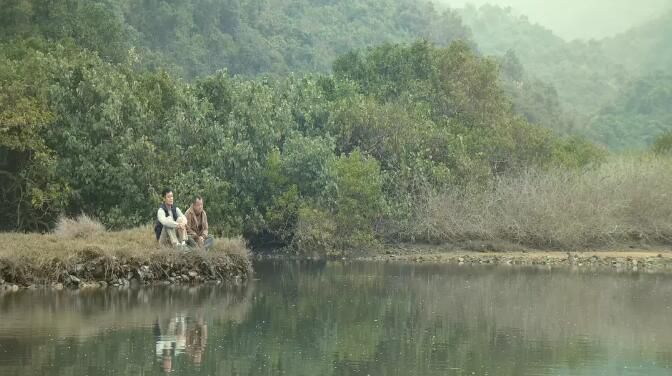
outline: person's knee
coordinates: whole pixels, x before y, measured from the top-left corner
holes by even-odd
[[[172,243],[170,237],[170,236],[166,228],[164,227],[162,230],[158,241],[160,245],[169,245]]]

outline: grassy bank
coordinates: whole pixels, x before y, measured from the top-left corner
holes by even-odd
[[[495,178],[487,189],[456,189],[426,195],[417,206],[412,220],[395,226],[401,239],[425,243],[455,243],[475,241],[510,244],[545,250],[564,250],[607,249],[672,245],[672,158],[640,156],[616,158],[596,167],[579,170],[556,169],[541,171],[530,171],[515,175]]]
[[[153,230],[149,226],[109,233],[97,222],[84,216],[76,220],[62,219],[53,233],[45,234],[30,234],[8,233],[0,234],[0,278],[4,283],[25,286],[51,283],[76,286],[83,286],[90,283],[121,285],[133,283],[171,282],[201,282],[209,280],[225,281],[246,278],[252,271],[245,242],[241,239],[217,239],[212,250],[205,252],[199,251],[183,252],[160,248],[154,238]]]

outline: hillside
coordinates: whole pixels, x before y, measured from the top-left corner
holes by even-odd
[[[526,17],[517,15],[513,9],[485,5],[479,8],[468,6],[459,11],[465,23],[472,31],[473,38],[482,54],[497,56],[506,61],[508,56],[516,56],[528,82],[514,87],[505,85],[522,113],[527,115],[529,108],[536,108],[534,116],[527,118],[532,121],[541,114],[546,113],[538,123],[561,131],[569,129],[616,150],[648,147],[658,134],[670,128],[669,118],[670,102],[667,95],[672,86],[666,78],[672,71],[672,13],[611,38],[600,40],[566,42],[544,27],[530,22]],[[530,106],[525,98],[537,98],[536,103]],[[557,93],[558,102],[552,101],[554,89]]]
[[[659,18],[614,37],[604,40],[602,44],[605,52],[611,59],[624,65],[629,72],[637,74],[646,74],[658,71],[672,72],[672,10]]]
[[[556,89],[565,109],[576,116],[583,117],[596,112],[616,95],[621,81],[627,76],[627,72],[618,64],[612,61],[602,50],[598,42],[567,42],[540,25],[532,24],[526,17],[516,15],[512,9],[485,5],[479,8],[467,7],[459,11],[465,23],[472,31],[473,38],[481,52],[487,55],[502,56],[509,50],[515,52],[524,67],[530,74],[544,82],[552,84]]]
[[[151,68],[167,68],[185,78],[203,76],[225,68],[232,74],[254,75],[263,74],[285,74],[289,72],[327,72],[337,56],[351,50],[393,42],[410,42],[423,38],[444,47],[456,39],[469,40],[469,33],[456,14],[449,10],[438,10],[428,3],[411,0],[353,0],[339,1],[291,0],[198,0],[184,1],[148,0],[140,1],[118,0],[102,0],[59,2],[48,2],[33,0],[13,0],[0,11],[0,39],[40,36],[52,40],[72,39],[75,44],[97,52],[107,60],[115,62],[134,59]]]
[[[652,145],[658,136],[666,132],[672,132],[672,74],[668,73],[659,72],[633,80],[625,85],[615,100],[600,111],[591,121],[587,134],[590,138],[609,146],[614,150],[643,149]]]

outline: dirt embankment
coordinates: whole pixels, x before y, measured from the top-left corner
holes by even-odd
[[[202,283],[206,282],[237,283],[247,279],[252,273],[249,251],[242,239],[217,239],[213,248],[207,252],[200,250],[180,251],[158,247],[150,228],[140,228],[119,232],[98,232],[73,236],[63,236],[56,234],[20,234],[10,233],[0,234],[0,289],[16,290],[25,287],[52,286],[56,288],[71,287],[76,288],[118,286],[135,284],[174,283]]]

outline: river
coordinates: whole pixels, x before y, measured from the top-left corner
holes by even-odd
[[[47,375],[371,375],[667,375],[672,374],[672,276],[663,274],[596,272],[509,267],[332,262],[265,262],[257,264],[254,279],[243,286],[180,286],[70,291],[30,290],[0,294],[0,376]]]

